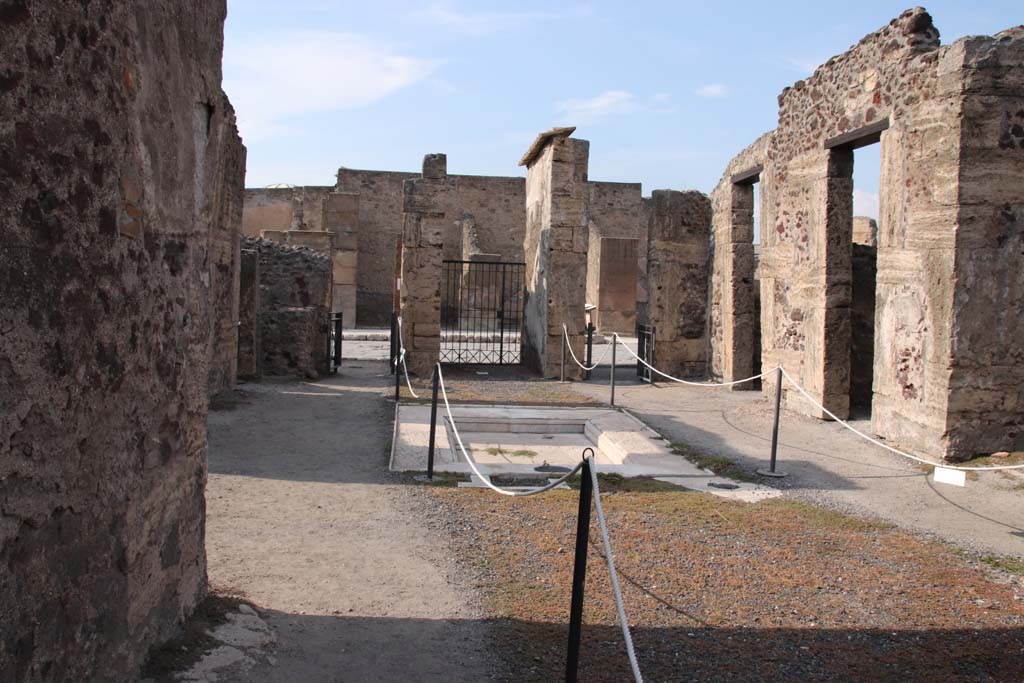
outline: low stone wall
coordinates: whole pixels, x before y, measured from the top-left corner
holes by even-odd
[[[259,255],[258,325],[248,322],[252,313],[246,315],[247,324],[258,327],[258,368],[254,369],[254,376],[291,376],[303,378],[314,378],[329,371],[328,346],[332,291],[332,266],[330,256],[308,247],[284,245],[273,241],[246,237],[243,246],[245,250],[255,250]]]

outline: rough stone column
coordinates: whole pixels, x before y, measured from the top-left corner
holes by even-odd
[[[524,362],[546,377],[560,376],[562,325],[567,325],[573,350],[578,358],[583,358],[587,269],[589,188],[587,182],[589,142],[568,137],[575,128],[557,128],[539,136],[520,162],[527,170],[526,196],[527,222],[524,244],[526,271],[527,299],[525,309]],[[566,364],[566,378],[582,379],[584,371],[569,359]]]
[[[656,327],[655,348],[656,365],[663,371],[677,376],[699,377],[706,375],[708,346],[707,325],[709,240],[711,219],[711,204],[708,196],[696,191],[655,190],[652,194],[648,240],[649,323]]]
[[[260,283],[259,250],[250,248],[241,250],[240,257],[238,356],[237,367],[238,378],[259,379],[261,375],[261,364],[260,331],[261,327],[260,308]]]
[[[446,156],[442,154],[429,154],[424,157],[422,177],[404,181],[404,218],[401,269],[401,311],[403,326],[403,340],[407,355],[406,360],[410,373],[428,376],[439,358],[440,346],[440,294],[442,275],[443,246],[448,186],[446,168]]]

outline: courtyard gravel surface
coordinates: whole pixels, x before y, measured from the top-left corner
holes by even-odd
[[[603,499],[639,660],[647,681],[1021,681],[1024,658],[1024,584],[1019,576],[994,570],[940,543],[922,540],[879,521],[848,516],[796,501],[779,499],[751,505],[680,490],[620,491],[609,481]],[[435,487],[422,491],[430,500],[429,525],[457,540],[460,561],[483,594],[489,619],[512,682],[560,680],[564,665],[577,502],[577,492],[560,491],[525,499],[507,499],[487,491]],[[631,681],[595,519],[591,528],[580,681]]]

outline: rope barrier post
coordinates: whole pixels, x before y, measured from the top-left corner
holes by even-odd
[[[617,335],[613,333],[611,353],[611,363],[610,386],[610,406],[615,407],[615,383],[616,359]]]
[[[561,349],[560,381],[563,382],[565,381],[565,368],[567,335],[567,331],[563,330]]]
[[[780,415],[781,397],[783,376],[781,365],[777,370],[776,377],[776,388],[773,425],[769,469],[758,469],[757,473],[763,476],[774,477],[779,478],[787,476],[786,472],[776,471],[778,435]]]
[[[568,643],[565,679],[567,683],[576,683],[578,675],[579,652],[581,641],[581,633],[586,570],[593,488],[591,477],[591,466],[589,457],[584,457],[581,475],[578,517],[573,574]],[[587,448],[584,452],[590,451],[593,455],[593,449]]]
[[[439,385],[439,364],[435,364],[433,371],[432,380],[431,419],[430,424],[427,472],[426,476],[418,475],[414,478],[418,481],[434,482],[434,468],[437,414]]]
[[[397,328],[397,322],[396,314],[392,311],[390,323],[390,334],[389,338],[390,346],[390,357],[393,358],[397,357],[398,349],[396,342]],[[397,373],[397,362],[391,369],[392,373]]]
[[[587,336],[586,357],[585,365],[589,367],[593,365],[592,355],[593,357],[593,335],[596,328],[595,327],[592,322],[588,321],[586,331]],[[591,370],[585,370],[585,379],[588,380],[591,378]]]
[[[400,368],[401,359],[400,357],[401,351],[398,351],[398,353],[395,357],[394,367],[395,375],[395,390],[394,399],[397,404],[399,402],[400,394],[401,371]]]

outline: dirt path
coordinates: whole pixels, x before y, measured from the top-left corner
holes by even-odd
[[[390,382],[384,362],[347,362],[342,375],[317,382],[245,385],[239,406],[210,413],[207,547],[210,582],[215,589],[240,592],[255,605],[273,633],[273,645],[215,672],[218,681],[478,681],[490,679],[487,633],[470,589],[463,589],[447,538],[423,525],[426,498],[420,490],[385,472],[392,429],[393,404],[385,398]]]

